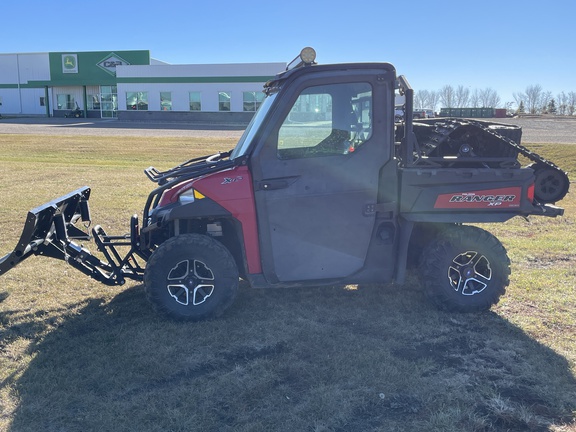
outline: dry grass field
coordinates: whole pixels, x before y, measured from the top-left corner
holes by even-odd
[[[576,431],[576,199],[573,191],[562,203],[567,214],[555,219],[535,218],[485,226],[502,240],[511,257],[513,274],[508,292],[491,312],[466,315],[440,312],[425,301],[418,279],[412,274],[404,285],[327,287],[277,290],[254,290],[242,285],[237,301],[221,319],[198,323],[176,323],[156,316],[146,302],[142,284],[131,282],[122,287],[107,287],[93,281],[61,261],[33,256],[0,278],[0,431],[35,431],[317,431]],[[27,210],[78,187],[91,185],[92,219],[111,233],[126,233],[130,214],[139,213],[152,185],[141,171],[152,164],[163,170],[188,158],[231,148],[236,142],[225,138],[158,138],[22,135],[0,135],[0,256],[10,251],[18,240]],[[527,145],[562,166],[576,179],[576,145]]]

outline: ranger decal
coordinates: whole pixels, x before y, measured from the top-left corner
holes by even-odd
[[[459,192],[439,195],[436,200],[434,208],[439,209],[452,209],[456,208],[465,209],[477,209],[494,207],[503,208],[515,208],[520,206],[521,196],[521,187],[513,187],[511,188],[502,188],[498,189],[469,192]]]

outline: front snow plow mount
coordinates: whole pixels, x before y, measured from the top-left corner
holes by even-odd
[[[86,231],[91,223],[90,211],[88,202],[91,191],[89,187],[83,187],[29,211],[19,242],[13,251],[0,259],[0,276],[4,274],[31,255],[40,255],[60,259],[93,278],[108,285],[123,285],[126,278],[142,280],[144,270],[137,261],[137,256],[144,260],[148,257],[139,250],[139,234],[138,219],[136,215],[132,216],[130,224],[130,233],[122,236],[108,236],[98,224],[91,231],[92,235],[77,227],[75,223],[82,222]],[[96,243],[98,249],[104,256],[106,261],[101,260],[77,242],[92,240]],[[129,251],[123,258],[116,247],[130,247]]]

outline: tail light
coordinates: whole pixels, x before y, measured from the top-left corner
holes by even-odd
[[[527,199],[532,203],[534,202],[535,190],[535,184],[533,183],[528,187],[527,192]]]

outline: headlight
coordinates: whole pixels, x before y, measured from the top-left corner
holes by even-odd
[[[185,182],[165,191],[164,192],[158,204],[158,207],[161,207],[178,202],[183,205],[183,204],[187,204],[195,201],[195,200],[205,198],[205,196],[193,188],[193,184],[194,180],[190,180]]]
[[[306,64],[310,64],[314,63],[316,57],[316,53],[314,49],[310,47],[307,47],[303,48],[300,54],[300,58],[303,63]]]
[[[193,189],[189,189],[179,195],[178,196],[178,202],[183,205],[186,204],[190,203],[195,201],[195,190]]]
[[[287,64],[286,70],[289,70],[293,68],[304,66],[309,66],[315,64],[316,54],[315,50],[310,47],[306,47],[301,50],[299,55],[293,60]]]
[[[181,204],[186,204],[205,198],[205,196],[196,190],[191,188],[178,195],[178,202]]]

